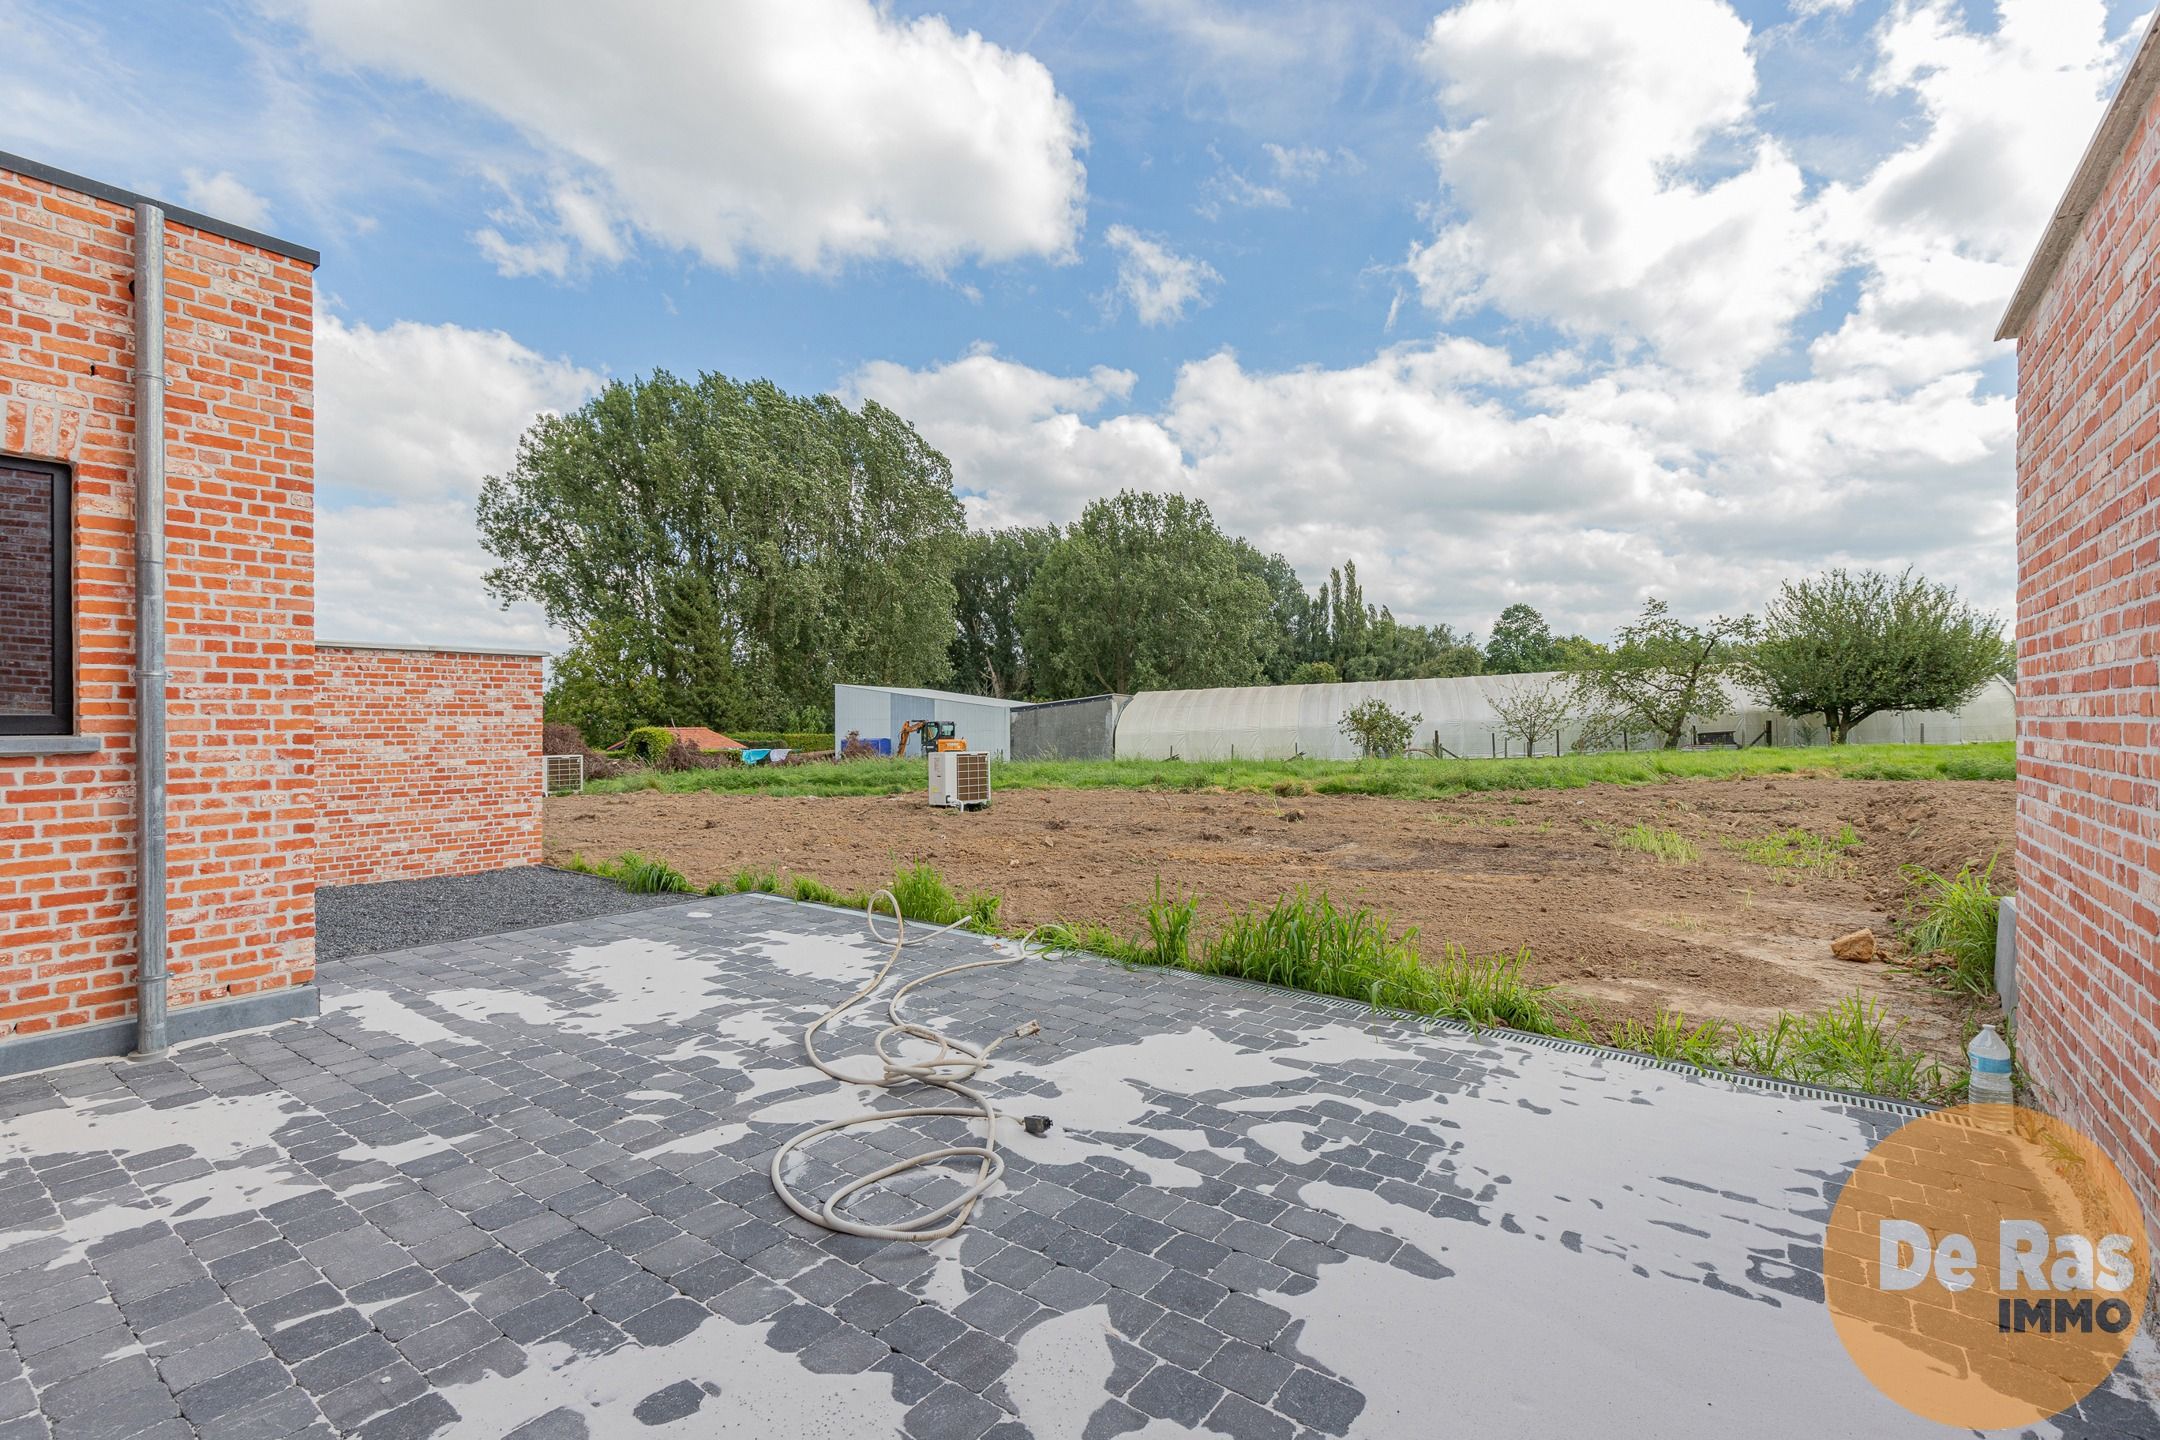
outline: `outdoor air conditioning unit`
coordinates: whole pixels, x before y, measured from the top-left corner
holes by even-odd
[[[955,808],[970,810],[987,807],[991,798],[989,753],[970,751],[932,752],[928,757],[928,802],[932,807]]]

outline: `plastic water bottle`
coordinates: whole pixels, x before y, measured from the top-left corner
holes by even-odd
[[[1968,1045],[1970,1076],[1967,1103],[2008,1105],[2013,1103],[2012,1064],[2010,1048],[1992,1025],[1984,1025]]]

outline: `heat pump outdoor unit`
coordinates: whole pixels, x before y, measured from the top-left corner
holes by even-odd
[[[986,808],[991,798],[989,753],[969,751],[934,752],[928,756],[928,801],[931,806],[967,810]]]

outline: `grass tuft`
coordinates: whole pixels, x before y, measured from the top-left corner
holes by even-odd
[[[1197,895],[1166,893],[1160,875],[1155,880],[1153,896],[1143,912],[1151,952],[1155,963],[1186,967],[1192,959],[1192,942],[1197,906]]]
[[[1709,1067],[1723,1065],[1729,1053],[1722,1024],[1714,1020],[1690,1027],[1685,1016],[1675,1011],[1663,1011],[1649,1025],[1630,1018],[1613,1033],[1611,1043],[1620,1048],[1639,1052],[1664,1060]]]
[[[694,887],[681,873],[663,861],[633,853],[626,853],[610,866],[599,867],[597,872],[615,880],[631,893],[644,894],[694,893]]]
[[[1778,870],[1835,870],[1843,865],[1849,852],[1860,848],[1861,843],[1853,827],[1846,823],[1835,836],[1826,836],[1798,827],[1789,828],[1759,839],[1728,839],[1725,844],[1751,861]]]
[[[1654,828],[1646,823],[1638,823],[1630,829],[1620,834],[1617,842],[1620,846],[1650,855],[1664,863],[1687,864],[1700,857],[1697,848],[1675,830]]]
[[[1417,951],[1415,927],[1393,933],[1385,917],[1366,907],[1341,908],[1325,893],[1301,889],[1268,907],[1232,915],[1184,967],[1204,973],[1229,975],[1424,1015],[1548,1034],[1568,1033],[1569,1017],[1553,997],[1553,987],[1531,985],[1521,976],[1526,954],[1474,956],[1458,945],[1446,945],[1437,961],[1424,960]]]
[[[1946,956],[1951,962],[1949,976],[1958,987],[1982,996],[1995,994],[1994,965],[2001,896],[1992,889],[1993,858],[1983,868],[1963,867],[1951,878],[1917,867],[1905,867],[1912,890],[1904,933],[1906,944],[1916,954]]]

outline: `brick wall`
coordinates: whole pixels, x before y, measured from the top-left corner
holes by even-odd
[[[313,279],[309,263],[172,221],[167,232],[167,464],[169,481],[172,1007],[306,983],[313,975]],[[0,168],[0,454],[66,462],[74,475],[77,730],[104,741],[96,755],[0,756],[0,1040],[126,1017],[133,1011],[135,897],[133,707],[133,214],[130,207]]]
[[[325,886],[468,873],[539,863],[542,857],[541,724],[542,663],[537,656],[417,649],[347,648],[326,644],[318,648],[317,881]]]
[[[2160,1235],[2160,369],[2160,290],[2153,273],[2160,246],[2160,100],[2153,101],[2019,342],[2019,807],[2017,841],[2021,1059],[2048,1104],[2104,1144],[2133,1179]]]

